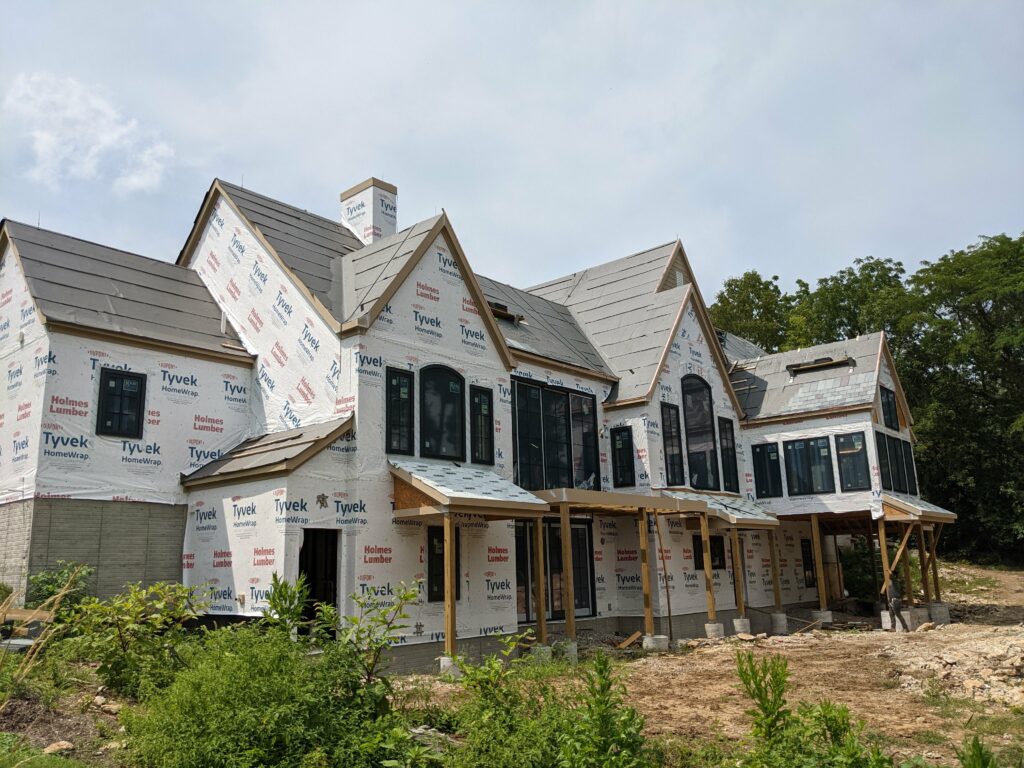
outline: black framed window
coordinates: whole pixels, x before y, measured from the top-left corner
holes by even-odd
[[[774,443],[752,445],[752,459],[754,472],[756,498],[778,498],[783,496],[778,444]]]
[[[722,570],[726,569],[726,561],[724,537],[713,535],[709,537],[709,546],[711,558],[711,564],[712,570]],[[698,572],[703,570],[704,566],[702,539],[700,535],[693,535],[692,541],[694,556],[694,567]]]
[[[595,400],[592,396],[569,394],[572,442],[573,487],[597,491],[600,487],[599,446],[597,428],[597,412]]]
[[[812,588],[817,586],[817,581],[815,564],[812,543],[810,539],[805,538],[800,540],[801,548],[801,555],[803,571],[804,585],[807,588]]]
[[[880,397],[884,423],[887,428],[899,431],[900,428],[898,416],[897,399],[894,391],[880,385]]]
[[[870,490],[871,486],[865,434],[861,432],[835,436],[836,450],[839,468],[840,485],[842,492],[851,491]]]
[[[885,490],[893,490],[892,477],[888,452],[888,444],[885,434],[876,431],[875,436],[879,465],[881,487]]]
[[[466,456],[465,445],[465,397],[463,377],[448,367],[436,365],[423,368],[420,372],[420,456],[464,461]]]
[[[596,400],[593,396],[557,388],[513,380],[513,458],[515,483],[530,491],[548,488],[570,487],[600,490],[600,471]]]
[[[387,453],[414,455],[414,375],[409,371],[387,368],[386,373],[387,380],[386,395],[386,419]]]
[[[739,492],[739,484],[736,451],[733,420],[719,416],[718,422],[719,434],[719,442],[722,458],[722,486],[725,491]]]
[[[146,374],[101,368],[100,377],[96,434],[137,439],[142,438],[145,410]]]
[[[902,442],[899,438],[887,434],[886,439],[888,448],[889,462],[892,479],[893,490],[902,493],[906,493],[908,489]]]
[[[719,490],[718,466],[711,389],[707,382],[693,374],[682,378],[683,406],[689,474],[691,486],[696,489]]]
[[[902,441],[904,464],[905,468],[908,493],[914,495],[918,495],[918,490],[912,445],[909,441]]]
[[[444,531],[443,526],[427,526],[427,596],[428,602],[439,602],[444,600]],[[455,527],[455,582],[456,600],[461,599],[461,552],[460,529]]]
[[[613,487],[626,487],[635,485],[635,467],[632,428],[627,426],[622,426],[611,429]]]
[[[661,412],[665,461],[666,481],[667,486],[681,486],[685,485],[682,442],[679,408],[673,404],[661,402]]]
[[[835,489],[830,443],[828,437],[819,437],[784,442],[784,450],[787,475],[787,488],[790,496],[826,493],[833,493]]]
[[[470,424],[471,460],[476,463],[494,465],[494,435],[493,390],[471,385],[470,390]]]

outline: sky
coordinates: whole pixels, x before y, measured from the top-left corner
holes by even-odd
[[[79,0],[12,4],[4,10],[4,42],[0,49],[0,215],[166,260],[176,259],[212,179],[217,176],[338,221],[341,191],[372,175],[397,185],[400,228],[445,210],[475,271],[523,287],[680,238],[708,302],[726,278],[751,269],[778,276],[786,289],[799,277],[812,282],[866,256],[897,258],[911,268],[995,233],[1024,233],[1024,67],[1020,46],[1024,7],[1022,2],[628,2],[520,2],[256,3],[250,2],[100,3]]]

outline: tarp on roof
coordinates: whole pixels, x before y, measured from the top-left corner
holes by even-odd
[[[229,323],[222,328],[222,312],[196,272],[187,268],[12,221],[6,221],[5,225],[20,258],[32,296],[47,320],[214,352],[247,361],[252,359]]]
[[[740,497],[732,497],[715,495],[692,490],[662,490],[662,495],[671,498],[692,501],[701,501],[707,504],[709,512],[730,525],[741,527],[775,527],[779,525],[777,518],[767,510],[756,503]]]
[[[469,506],[475,501],[533,507],[540,511],[546,510],[549,504],[494,472],[480,467],[445,461],[422,459],[403,459],[391,457],[389,463],[393,474],[406,481],[416,481],[432,491],[439,504]]]
[[[883,514],[887,512],[886,506],[894,507],[897,511],[919,519],[923,522],[953,523],[957,518],[957,514],[919,498],[899,493],[883,492],[882,501]]]
[[[363,248],[363,244],[343,224],[223,181],[217,181],[245,217],[256,227],[284,263],[339,322],[343,320],[342,296],[339,276],[331,271],[336,258]]]
[[[748,418],[769,418],[856,405],[869,405],[874,402],[877,380],[876,368],[881,341],[881,332],[851,339],[739,361],[734,366],[729,379]],[[831,358],[836,361],[853,360],[848,364],[831,367],[819,367],[793,373],[786,367],[814,362],[823,358]]]
[[[183,486],[215,484],[262,474],[291,472],[314,455],[350,430],[353,424],[353,417],[347,417],[316,424],[306,425],[293,429],[271,433],[248,439],[226,452],[221,457],[182,477]]]
[[[615,375],[604,359],[585,334],[570,310],[564,306],[503,283],[478,275],[477,279],[488,301],[505,306],[511,314],[522,316],[525,321],[521,323],[498,317],[497,322],[509,347],[564,363],[584,368],[609,376]]]

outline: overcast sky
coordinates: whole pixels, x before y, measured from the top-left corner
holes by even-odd
[[[211,180],[218,176],[337,220],[339,191],[373,174],[397,185],[400,227],[446,209],[476,272],[525,286],[680,237],[709,301],[725,277],[753,268],[780,276],[788,288],[797,277],[813,280],[867,255],[900,259],[912,267],[989,234],[1024,232],[1024,3],[601,3],[395,2],[383,3],[19,3],[5,7],[0,63],[0,215],[164,259],[175,259]]]

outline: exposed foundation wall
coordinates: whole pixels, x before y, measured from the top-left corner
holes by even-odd
[[[0,506],[0,583],[9,587],[17,594],[16,600],[19,605],[23,602],[27,581],[29,548],[31,535],[33,507],[35,502],[32,498],[8,503]]]
[[[186,509],[184,505],[68,499],[40,498],[35,500],[29,561],[29,573],[55,568],[60,560],[84,563],[96,568],[93,582],[98,596],[108,597],[123,591],[126,584],[137,582],[149,584],[159,581],[181,581],[181,544],[184,534]]]

